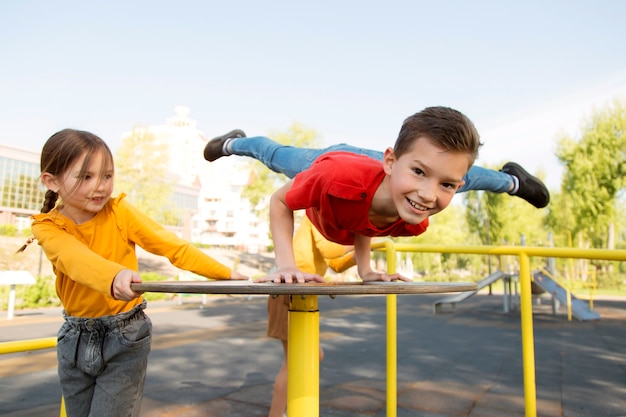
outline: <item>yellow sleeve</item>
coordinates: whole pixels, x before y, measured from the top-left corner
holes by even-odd
[[[111,285],[117,273],[126,267],[118,263],[109,260],[99,255],[86,245],[80,241],[72,234],[65,230],[59,225],[51,221],[34,221],[32,227],[33,233],[39,244],[55,269],[75,281],[111,298]]]
[[[211,279],[229,279],[232,272],[230,268],[222,264],[199,249],[186,240],[181,238],[144,214],[123,199],[119,204],[119,210],[124,210],[129,228],[129,234],[128,238],[150,253],[166,257],[174,266]]]
[[[311,224],[311,231],[315,245],[327,263],[330,268],[337,272],[342,272],[357,264],[353,256],[353,252],[349,251],[350,247],[345,245],[336,243],[328,240]]]
[[[356,265],[356,261],[354,257],[354,253],[352,251],[340,257],[327,260],[330,268],[339,273],[345,271],[351,267]]]

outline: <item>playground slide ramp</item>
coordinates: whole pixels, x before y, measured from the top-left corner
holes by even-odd
[[[450,304],[454,310],[456,304],[463,301],[476,294],[480,290],[485,287],[495,282],[500,279],[504,278],[508,275],[501,271],[496,271],[488,276],[477,283],[477,290],[458,293],[447,296],[437,301],[433,304],[434,312],[435,314],[443,312],[443,306],[446,304]]]
[[[560,285],[546,274],[541,271],[534,272],[534,284],[538,286],[550,294],[563,305],[567,307],[567,290]],[[571,293],[571,304],[572,314],[577,320],[582,321],[597,320],[601,319],[600,314],[589,308],[588,302],[578,299]]]

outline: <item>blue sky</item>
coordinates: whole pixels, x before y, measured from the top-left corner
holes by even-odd
[[[392,145],[404,117],[431,105],[447,105],[461,110],[475,122],[485,143],[478,164],[495,164],[514,159],[534,172],[543,170],[552,189],[560,185],[560,169],[553,155],[557,136],[563,132],[575,136],[586,118],[615,99],[626,99],[626,2],[617,0],[595,1],[383,1],[203,1],[127,1],[89,2],[26,0],[0,3],[0,143],[38,151],[50,135],[66,126],[93,131],[117,149],[121,134],[137,125],[163,124],[176,105],[186,105],[208,138],[237,127],[252,135],[284,130],[295,121],[317,130],[327,144],[342,142],[379,149]]]

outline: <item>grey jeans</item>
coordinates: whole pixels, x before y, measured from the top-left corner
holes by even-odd
[[[96,318],[83,318],[68,316],[64,313],[65,321],[58,333],[57,355],[58,359],[58,372],[68,417],[114,417],[138,416],[139,412],[151,343],[152,325],[150,320],[144,312],[146,305],[145,301],[128,312]]]

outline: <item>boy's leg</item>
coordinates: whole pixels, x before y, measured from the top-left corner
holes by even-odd
[[[275,378],[269,417],[282,417],[285,412],[287,403],[287,360],[288,320],[289,300],[290,296],[286,295],[281,295],[276,297],[268,296],[268,302],[267,307],[268,315],[267,336],[281,340],[284,354],[282,364]]]
[[[464,177],[465,184],[457,191],[458,193],[465,192],[472,190],[481,190],[490,191],[496,193],[501,193],[510,191],[513,189],[514,181],[511,175],[502,172],[476,166],[472,166]]]
[[[258,160],[272,170],[292,178],[300,172],[305,170],[321,155],[328,152],[341,151],[365,155],[381,161],[383,156],[382,152],[341,144],[319,149],[309,148],[299,148],[280,144],[266,137],[257,137],[247,138],[242,130],[235,130],[209,141],[205,149],[205,159],[212,161],[222,156],[226,156],[231,154],[251,157]],[[464,178],[465,184],[456,192],[465,192],[471,190],[482,190],[497,193],[507,192],[511,195],[516,195],[538,208],[545,207],[549,201],[549,192],[543,183],[537,178],[531,175],[516,163],[506,163],[501,172],[476,166],[472,166]]]
[[[309,148],[299,148],[280,144],[266,137],[254,137],[252,138],[238,138],[231,141],[227,150],[232,154],[255,158],[274,171],[292,178],[300,172],[305,170],[320,156],[328,152],[340,151],[369,156],[378,160],[382,160],[382,152],[341,144],[319,149]],[[508,163],[504,165],[502,172],[476,166],[472,166],[464,178],[465,183],[457,192],[465,192],[471,190],[482,190],[497,193],[506,193],[519,196],[534,206],[540,208],[545,207],[549,201],[549,192],[541,181],[527,172],[520,166],[514,163]]]
[[[279,144],[268,137],[241,137],[242,131],[232,131],[233,136],[225,138],[221,136],[209,141],[205,148],[205,159],[212,161],[222,156],[234,155],[247,156],[256,159],[275,172],[281,173],[292,179],[300,172],[307,169],[319,156],[327,152],[340,151],[366,155],[381,160],[382,152],[374,151],[343,144],[334,145],[326,148],[302,148]]]
[[[476,166],[472,166],[464,178],[465,184],[456,192],[465,192],[471,190],[483,190],[498,193],[506,192],[510,195],[520,197],[537,208],[542,208],[547,206],[550,200],[550,195],[548,190],[544,183],[536,177],[530,174],[522,167],[518,164],[511,162],[504,165],[501,171],[497,171]]]

